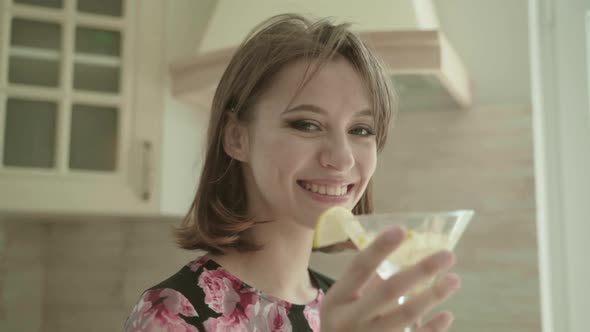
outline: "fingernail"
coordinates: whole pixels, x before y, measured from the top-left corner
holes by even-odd
[[[434,255],[436,260],[441,259],[445,261],[445,262],[454,260],[454,255],[451,251],[447,250],[441,250],[441,251],[435,254]]]
[[[448,324],[451,324],[454,320],[455,319],[454,315],[450,312],[448,312]]]
[[[404,229],[398,226],[395,226],[391,228],[387,230],[385,236],[389,243],[390,242],[399,241],[405,234]]]
[[[446,290],[453,290],[457,288],[459,288],[461,281],[459,276],[455,274],[452,274],[444,276],[440,282],[441,287],[445,289]]]
[[[450,325],[454,320],[454,316],[451,312],[447,311],[441,314],[441,318],[446,326]]]

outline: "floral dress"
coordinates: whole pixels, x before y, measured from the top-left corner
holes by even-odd
[[[316,272],[310,270],[310,274],[318,290],[315,300],[307,305],[293,304],[265,294],[241,281],[212,260],[204,256],[183,267],[178,273],[143,293],[124,324],[124,331],[172,331],[176,332],[193,331],[256,331],[260,332],[273,331],[319,332],[319,307],[326,291],[333,284],[332,280]]]

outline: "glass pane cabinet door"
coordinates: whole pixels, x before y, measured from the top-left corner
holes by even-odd
[[[4,141],[5,145],[3,163],[5,166],[24,167],[53,168],[55,163],[55,149],[56,127],[57,103],[53,102],[27,100],[23,99],[9,98],[6,103],[6,111]]]
[[[147,211],[156,211],[159,205],[157,181],[160,153],[158,144],[160,124],[156,122],[161,108],[159,91],[164,92],[161,68],[155,68],[165,60],[160,52],[164,33],[163,20],[159,19],[165,8],[164,1],[124,0],[0,0],[0,216],[5,212],[53,214],[143,214]],[[153,108],[135,105],[142,96],[153,96]],[[139,69],[150,78],[139,82],[132,71]],[[137,116],[134,106],[143,113]]]
[[[128,74],[123,65],[125,31],[130,26],[124,16],[124,2],[120,0],[7,0],[0,2],[2,17],[6,23],[2,24],[2,45],[0,55],[5,66],[1,74],[0,95],[0,129],[2,148],[0,168],[44,169],[63,174],[71,172],[106,175],[120,173],[122,144],[122,130],[129,130],[129,124],[121,120],[128,111],[125,105],[124,83]]]
[[[71,109],[72,119],[71,123],[69,168],[74,169],[92,171],[115,171],[117,166],[119,128],[120,107],[107,107],[89,104],[75,103]],[[75,38],[73,76],[73,91],[92,92],[118,96],[121,91],[122,62],[121,57],[121,32],[108,29],[101,29],[80,25],[75,28]],[[116,2],[110,1],[103,2],[78,2],[78,9],[100,14],[113,12],[108,10]]]
[[[102,107],[87,105],[73,104],[72,122],[70,140],[70,154],[69,167],[73,169],[82,169],[111,171],[115,171],[118,146],[118,109],[110,107]]]
[[[40,86],[57,87],[59,84],[61,37],[62,33],[61,25],[56,23],[38,21],[27,19],[17,18],[13,18],[11,23],[10,49],[8,82],[18,84],[35,85]]]
[[[123,7],[122,0],[99,0],[101,1],[93,0],[77,0],[77,7],[78,11],[93,14],[114,16],[119,17],[123,15]]]
[[[118,93],[120,89],[121,59],[121,45],[121,34],[117,31],[102,30],[84,27],[77,27],[76,31],[75,46],[74,85],[74,89],[111,93]]]

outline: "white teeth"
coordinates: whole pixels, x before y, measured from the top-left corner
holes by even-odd
[[[346,195],[348,191],[346,185],[342,186],[327,186],[314,184],[306,182],[304,182],[303,187],[308,190],[322,195],[335,196],[341,196]]]
[[[340,191],[339,195],[345,195],[347,192],[347,188],[346,186],[342,186],[340,189]]]

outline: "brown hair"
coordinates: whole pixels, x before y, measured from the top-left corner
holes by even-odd
[[[186,249],[200,249],[221,255],[231,248],[241,251],[256,251],[261,247],[244,235],[258,222],[248,216],[245,184],[240,163],[227,155],[223,147],[223,133],[230,115],[242,121],[249,121],[251,109],[270,81],[285,65],[300,59],[314,59],[314,66],[310,65],[296,95],[315,74],[329,61],[338,55],[349,61],[362,77],[371,101],[375,119],[377,148],[381,151],[386,141],[390,119],[397,106],[397,99],[390,82],[380,61],[349,28],[349,24],[334,24],[325,19],[313,22],[298,14],[286,14],[273,17],[256,27],[236,50],[217,87],[213,100],[207,138],[207,149],[198,189],[189,211],[181,224],[175,231],[178,245]],[[364,214],[373,212],[372,195],[372,184],[370,180],[365,192],[353,210],[354,214]]]

